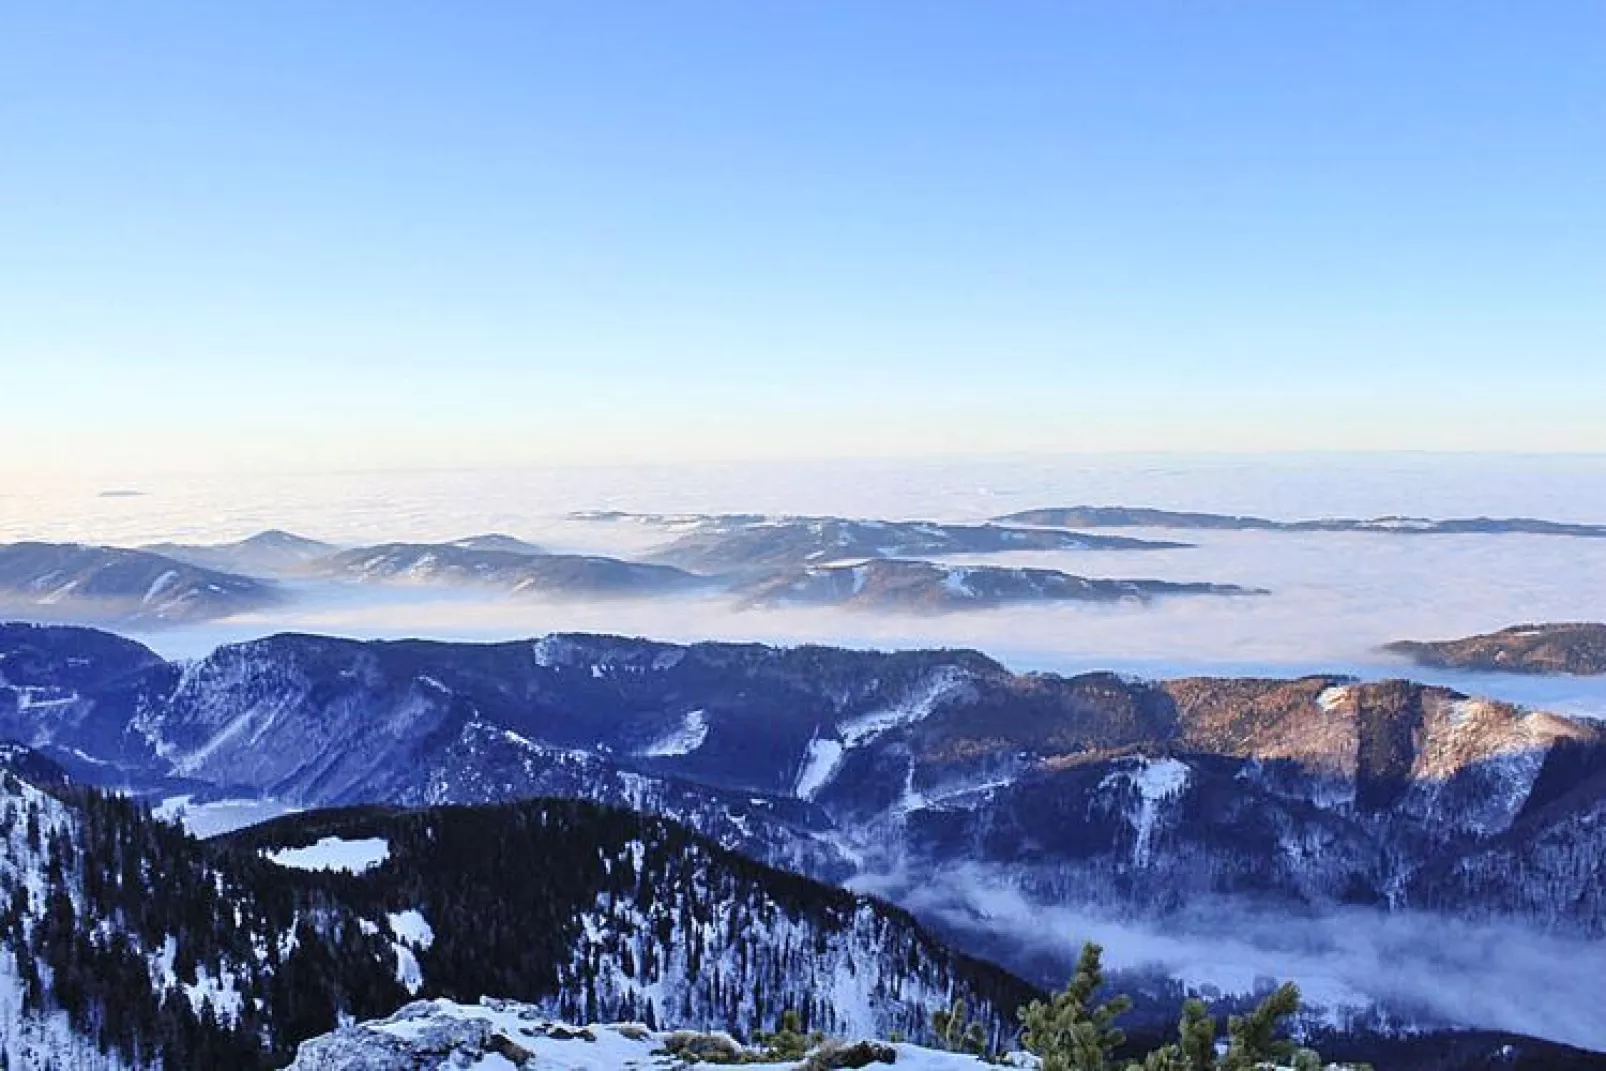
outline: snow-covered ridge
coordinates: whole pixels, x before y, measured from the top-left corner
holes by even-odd
[[[641,1024],[605,1024],[577,1027],[548,1019],[535,1006],[488,998],[476,1006],[443,999],[411,1003],[385,1019],[349,1025],[302,1044],[290,1071],[385,1071],[400,1067],[473,1068],[488,1071],[520,1067],[544,1068],[553,1071],[654,1071],[681,1065],[668,1049],[672,1033],[649,1030]],[[912,1045],[878,1043],[873,1050],[891,1057],[862,1066],[877,1067],[895,1066],[906,1071],[980,1071],[985,1065],[975,1056],[941,1052]],[[770,1071],[802,1071],[807,1061],[764,1062]],[[1006,1060],[1006,1067],[1037,1067],[1035,1058],[1017,1054]],[[725,1035],[710,1035],[715,1042],[736,1045]]]

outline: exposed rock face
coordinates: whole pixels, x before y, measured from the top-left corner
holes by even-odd
[[[947,565],[931,562],[894,559],[875,559],[816,566],[776,574],[745,585],[738,592],[750,606],[823,605],[880,611],[938,613],[990,608],[1020,603],[1145,601],[1157,597],[1184,595],[1248,595],[1266,592],[1227,584],[1181,583],[1142,579],[1091,579],[1047,569]]]
[[[131,654],[94,633],[63,631],[83,637],[85,658],[135,670],[86,675],[50,694],[71,717],[40,711],[13,686],[0,689],[13,729],[83,775],[116,781],[178,776],[303,804],[482,802],[537,794],[578,796],[669,815],[751,855],[832,879],[971,863],[1055,901],[1117,904],[1135,912],[1165,912],[1198,896],[1250,896],[1301,905],[1360,903],[1513,914],[1565,930],[1606,933],[1587,860],[1606,854],[1606,826],[1590,822],[1606,788],[1596,770],[1606,754],[1599,726],[1404,682],[1358,683],[1344,679],[1135,681],[1110,674],[1016,675],[975,652],[870,652],[728,644],[671,645],[601,636],[552,636],[529,644],[368,643],[290,635],[224,648],[183,670]],[[1527,877],[1489,889],[1460,875],[1499,865]]]
[[[702,572],[749,572],[792,568],[866,558],[919,558],[939,555],[1036,550],[1136,550],[1177,548],[1185,544],[988,524],[968,525],[907,521],[899,522],[835,518],[781,518],[754,520],[740,515],[733,518],[718,517],[692,521],[688,531],[655,553],[655,559]]]
[[[0,546],[0,614],[11,613],[37,618],[147,625],[196,621],[228,616],[264,607],[279,601],[279,592],[270,582],[204,568],[145,551],[76,544],[27,542]]]
[[[1387,645],[1385,649],[1405,656],[1422,665],[1466,670],[1534,674],[1562,674],[1593,675],[1606,674],[1606,623],[1551,623],[1514,626],[1494,633],[1446,641],[1398,641]]]
[[[1456,534],[1508,534],[1551,535],[1584,538],[1606,538],[1606,525],[1557,522],[1531,518],[1467,518],[1439,519],[1399,516],[1278,521],[1259,517],[1135,507],[1074,506],[1026,510],[995,518],[1001,523],[1060,528],[1116,528],[1139,527],[1186,530],[1230,530],[1308,532],[1368,532],[1407,535]]]

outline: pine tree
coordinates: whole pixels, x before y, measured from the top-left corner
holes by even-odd
[[[956,999],[949,1009],[937,1009],[932,1015],[931,1025],[937,1047],[948,1051],[982,1055],[986,1048],[986,1036],[984,1027],[978,1022],[968,1022],[968,1008],[963,999]]]
[[[796,1010],[788,1008],[783,1012],[778,1031],[760,1038],[765,1050],[765,1058],[776,1061],[801,1059],[809,1050],[809,1038],[803,1034],[800,1016]]]
[[[1184,1004],[1178,1026],[1179,1036],[1179,1053],[1185,1071],[1212,1071],[1215,1061],[1216,1020],[1208,1014],[1203,1001],[1189,998]]]
[[[1229,1048],[1222,1066],[1225,1071],[1251,1071],[1265,1063],[1286,1063],[1293,1058],[1296,1048],[1292,1042],[1276,1037],[1284,1021],[1298,1010],[1300,999],[1299,991],[1295,983],[1286,983],[1266,997],[1248,1016],[1231,1016],[1228,1023]]]
[[[1075,973],[1064,991],[1054,996],[1050,1002],[1035,1001],[1022,1010],[1021,1017],[1025,1028],[1022,1039],[1026,1049],[1042,1059],[1042,1071],[1110,1071],[1116,1067],[1114,1052],[1125,1040],[1125,1032],[1114,1025],[1116,1019],[1131,1007],[1131,1000],[1123,995],[1096,1006],[1093,1002],[1103,983],[1102,946],[1089,942],[1083,946]]]
[[[1206,1006],[1200,1000],[1190,999],[1185,1002],[1178,1025],[1179,1040],[1150,1053],[1141,1065],[1142,1071],[1212,1071],[1216,1068],[1215,1051],[1215,1020],[1207,1014]]]

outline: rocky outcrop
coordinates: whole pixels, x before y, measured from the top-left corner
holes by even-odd
[[[800,1060],[762,1059],[727,1035],[647,1030],[642,1024],[597,1024],[579,1028],[550,1020],[537,1007],[491,998],[470,1006],[446,1000],[413,1002],[385,1019],[344,1026],[333,1033],[303,1043],[290,1071],[388,1071],[411,1068],[468,1067],[562,1068],[571,1071],[653,1071],[685,1061],[693,1052],[704,1052],[712,1058],[695,1063],[759,1063],[773,1071],[822,1071],[826,1068],[884,1067],[895,1064],[906,1071],[977,1071],[985,1065],[976,1057],[900,1044],[826,1042],[812,1047],[810,1055]],[[1011,1067],[1036,1066],[1036,1062],[1017,1057],[1005,1061]]]

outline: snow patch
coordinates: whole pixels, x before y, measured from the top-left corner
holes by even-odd
[[[380,865],[389,858],[389,842],[382,838],[347,839],[330,836],[321,839],[313,846],[278,850],[264,853],[266,858],[278,865],[290,868],[306,870],[338,870],[356,874],[361,873]]]
[[[1133,826],[1134,836],[1131,861],[1133,866],[1144,867],[1151,861],[1153,835],[1163,804],[1180,796],[1188,785],[1191,769],[1184,763],[1173,758],[1153,759],[1138,757],[1130,766],[1110,772],[1100,783],[1100,789],[1112,788],[1124,782],[1137,792],[1136,809],[1127,811]]]
[[[933,673],[922,683],[914,688],[898,703],[851,718],[828,730],[832,735],[817,734],[808,744],[793,793],[799,798],[813,800],[835,775],[848,751],[868,744],[890,731],[924,720],[968,679],[964,672],[954,667],[945,667]]]
[[[417,954],[430,948],[433,944],[435,937],[434,931],[420,911],[416,909],[407,909],[401,912],[391,913],[386,917],[390,928],[395,937],[392,946],[396,959],[396,980],[411,994],[416,995],[423,986],[424,976]]]
[[[143,605],[149,605],[177,582],[179,574],[176,570],[166,570],[153,581],[147,590],[141,601]]]
[[[953,597],[966,599],[975,597],[975,593],[968,583],[972,574],[971,568],[953,567],[947,570],[943,579],[943,587],[946,592]]]
[[[811,800],[831,781],[847,750],[842,741],[832,738],[816,737],[808,743],[803,763],[794,786],[794,793],[798,798]]]
[[[1328,686],[1315,699],[1318,705],[1324,712],[1331,713],[1335,710],[1349,698],[1352,692],[1352,686],[1346,685]]]
[[[441,999],[411,1003],[386,1019],[344,1026],[333,1033],[305,1042],[290,1069],[341,1066],[376,1066],[379,1058],[423,1066],[458,1067],[489,1071],[515,1068],[498,1037],[531,1054],[527,1065],[561,1071],[645,1071],[671,1066],[664,1052],[665,1033],[649,1031],[638,1024],[594,1024],[582,1029],[543,1017],[539,1007],[486,997],[478,1006]],[[896,1052],[896,1066],[907,1071],[973,1071],[983,1065],[972,1055],[946,1053],[902,1043],[890,1046]],[[842,992],[855,993],[862,982],[846,971],[833,980]],[[1018,1053],[1004,1057],[1004,1067],[1030,1067],[1036,1063]],[[775,1071],[800,1071],[805,1062],[786,1061],[762,1065]]]
[[[387,918],[391,931],[400,939],[420,949],[427,949],[432,946],[435,936],[433,929],[420,911],[416,909],[408,909],[403,911],[389,914]]]
[[[641,753],[646,757],[671,757],[689,754],[701,747],[706,740],[709,730],[706,710],[698,709],[686,713],[680,726],[652,744]]]
[[[922,685],[912,690],[901,703],[856,717],[842,724],[841,734],[848,747],[857,747],[871,742],[893,729],[914,724],[925,719],[963,684],[968,675],[954,667],[945,667],[930,676]]]

